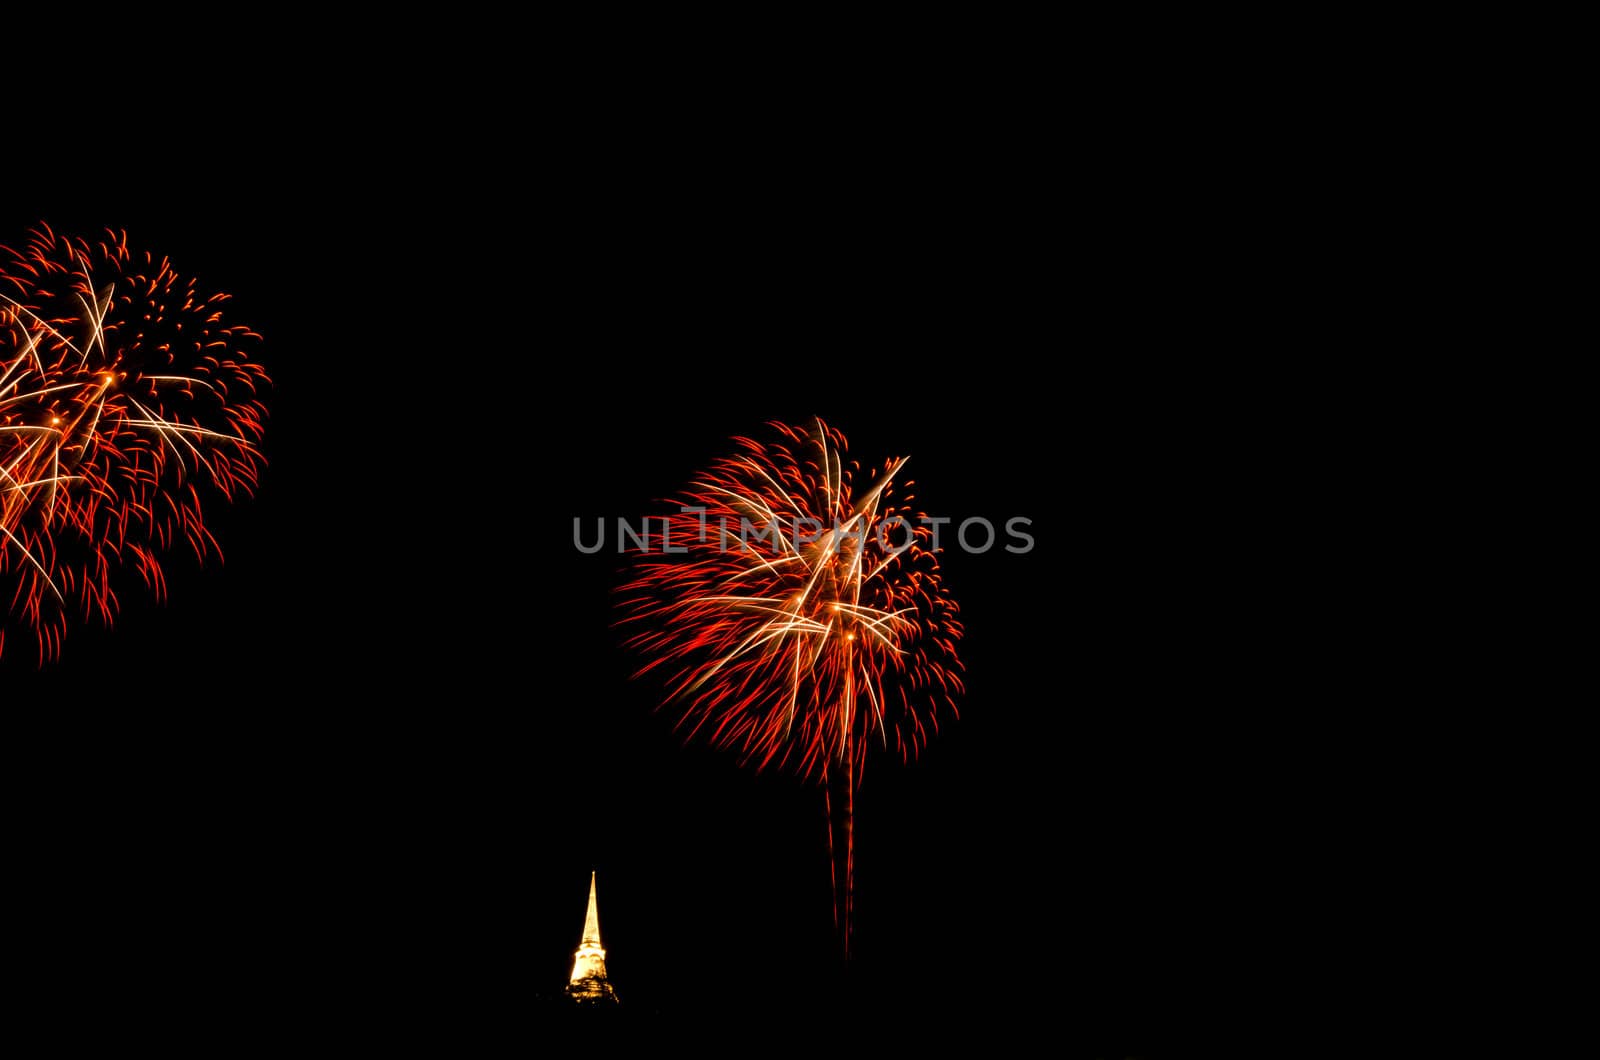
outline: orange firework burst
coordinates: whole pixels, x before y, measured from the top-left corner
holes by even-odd
[[[853,802],[869,746],[876,744],[909,760],[925,745],[962,690],[956,646],[962,633],[955,604],[943,589],[929,523],[912,509],[904,457],[885,461],[876,471],[844,464],[845,437],[818,419],[811,431],[778,423],[771,444],[738,437],[736,453],[718,461],[690,485],[677,512],[660,520],[637,553],[638,574],[622,588],[625,622],[639,626],[628,643],[649,659],[639,674],[661,669],[690,736],[702,732],[758,769],[775,764],[824,783],[829,795],[837,921],[848,953],[853,875]]]
[[[70,617],[97,615],[109,625],[116,613],[120,573],[130,567],[158,599],[165,594],[161,555],[184,543],[202,560],[221,551],[201,518],[205,493],[228,500],[254,491],[264,460],[258,448],[267,412],[259,397],[269,384],[265,371],[243,352],[261,338],[253,330],[223,323],[224,294],[203,295],[164,259],[130,252],[124,234],[108,231],[100,241],[63,238],[42,225],[23,249],[0,247],[0,590],[0,652],[8,626],[31,629],[37,635],[40,663],[57,655]]]

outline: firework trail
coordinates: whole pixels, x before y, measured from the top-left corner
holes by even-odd
[[[264,431],[266,374],[245,352],[261,338],[248,328],[223,323],[224,294],[204,295],[165,260],[129,250],[125,234],[109,231],[98,241],[60,237],[42,225],[23,248],[0,247],[0,653],[8,630],[30,630],[36,635],[40,665],[58,655],[68,623],[79,616],[111,623],[118,609],[118,592],[129,570],[159,600],[165,593],[162,555],[184,546],[202,560],[221,551],[203,522],[202,501],[210,496],[227,501],[254,491],[264,460],[257,446]]]
[[[954,717],[962,686],[956,646],[962,634],[956,605],[944,591],[929,528],[912,508],[903,456],[868,471],[844,462],[845,437],[819,419],[810,430],[777,423],[773,442],[734,438],[736,450],[697,477],[678,501],[685,510],[660,519],[635,554],[635,575],[620,589],[630,646],[648,659],[638,675],[660,671],[681,728],[737,752],[748,766],[785,768],[823,784],[830,827],[836,922],[848,957],[853,899],[853,803],[871,745],[910,760],[937,731],[941,713]]]

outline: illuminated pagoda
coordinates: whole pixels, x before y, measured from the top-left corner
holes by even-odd
[[[598,919],[595,875],[592,871],[588,904],[582,939],[575,953],[573,967],[566,992],[573,1000],[584,1003],[617,1003],[618,997],[608,980],[604,962],[605,952],[601,944]]]

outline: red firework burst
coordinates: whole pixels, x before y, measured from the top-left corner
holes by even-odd
[[[941,713],[954,715],[961,684],[957,644],[962,634],[957,606],[944,590],[928,522],[912,509],[904,457],[887,460],[875,471],[844,462],[845,437],[818,419],[811,431],[778,423],[771,443],[736,437],[737,450],[697,477],[679,500],[681,511],[664,517],[636,554],[637,574],[621,589],[624,621],[637,629],[627,643],[649,659],[638,674],[661,671],[683,727],[739,754],[747,765],[785,768],[825,784],[834,853],[835,915],[848,954],[853,873],[853,803],[869,747],[875,744],[910,760],[937,730]]]
[[[0,618],[0,652],[8,626],[35,631],[41,663],[57,655],[69,620],[77,615],[113,621],[122,571],[130,569],[158,599],[165,593],[161,556],[183,544],[202,560],[221,551],[201,516],[205,494],[228,500],[254,491],[264,460],[258,448],[267,411],[259,398],[270,382],[245,351],[261,337],[247,328],[223,323],[224,294],[203,295],[164,260],[130,251],[123,233],[109,232],[99,241],[63,238],[42,225],[23,248],[0,247],[0,589],[6,590]]]

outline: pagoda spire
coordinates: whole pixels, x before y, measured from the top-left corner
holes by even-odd
[[[582,939],[574,955],[574,962],[567,990],[568,995],[578,1002],[617,1002],[617,996],[607,977],[605,965],[605,949],[601,946],[597,901],[596,873],[592,871],[590,889]]]
[[[596,879],[596,873],[592,870],[588,903],[582,942],[586,944],[591,943],[599,947],[601,941],[600,937],[597,904]]]

